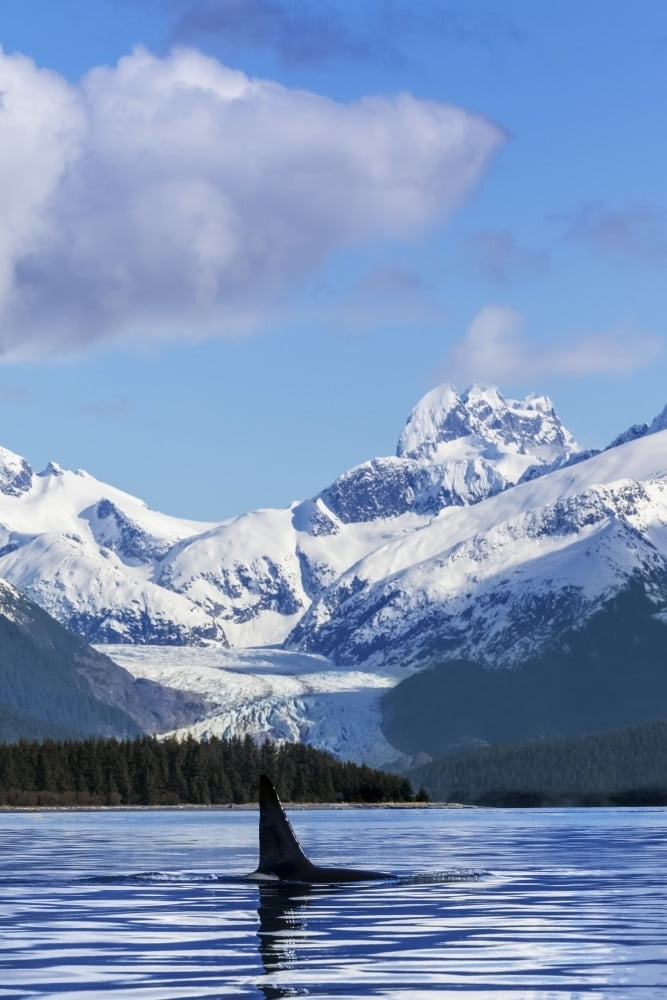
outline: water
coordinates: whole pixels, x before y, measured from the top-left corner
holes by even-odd
[[[667,998],[667,810],[412,810],[294,811],[290,815],[304,847],[315,861],[396,871],[397,881],[335,887],[259,886],[239,877],[253,869],[257,859],[257,813],[229,811],[87,812],[0,813],[0,998],[57,998],[63,1000],[152,1000],[301,997],[412,1000],[448,996],[471,998],[636,998]]]

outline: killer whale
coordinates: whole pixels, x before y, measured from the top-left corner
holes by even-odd
[[[383,872],[314,865],[305,855],[286,815],[273,784],[267,776],[261,774],[259,784],[259,863],[257,869],[248,877],[252,879],[274,879],[286,882],[315,883],[330,883],[391,879],[389,874]]]

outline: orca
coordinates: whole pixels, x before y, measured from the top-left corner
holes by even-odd
[[[392,875],[382,872],[315,865],[305,855],[286,815],[273,784],[267,776],[261,774],[259,784],[259,863],[257,869],[248,877],[252,879],[271,879],[286,882],[309,883],[335,883],[390,879]]]

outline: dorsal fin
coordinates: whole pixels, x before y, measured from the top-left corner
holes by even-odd
[[[259,825],[259,864],[257,870],[257,874],[272,875],[278,877],[294,877],[295,872],[307,873],[312,867],[302,850],[281,804],[275,788],[268,777],[261,775],[259,786],[260,818]]]
[[[275,789],[268,777],[261,775],[259,786],[260,817],[259,822],[259,863],[257,869],[250,877],[269,877],[289,882],[330,883],[386,879],[390,877],[386,873],[315,865],[306,857],[286,816]]]

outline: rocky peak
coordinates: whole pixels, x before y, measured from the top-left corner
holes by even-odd
[[[0,448],[0,492],[8,496],[20,496],[29,491],[32,485],[33,471],[29,464],[20,456],[4,448]]]
[[[659,415],[658,414],[652,422],[647,432],[650,434],[657,433],[663,430],[667,429],[667,406],[665,406]]]
[[[51,476],[56,477],[61,477],[64,475],[64,471],[60,465],[57,462],[50,460],[44,470],[38,474],[41,477],[47,477]]]
[[[622,445],[647,435],[658,433],[667,429],[667,404],[663,409],[653,420],[650,425],[646,423],[639,424],[635,424],[619,435],[607,446],[606,450]]]
[[[398,457],[421,458],[440,463],[462,455],[462,445],[469,454],[490,456],[506,453],[536,457],[542,461],[553,461],[557,456],[575,451],[576,443],[557,415],[550,399],[546,396],[530,395],[519,401],[505,398],[496,387],[472,386],[460,395],[450,385],[443,385],[427,393],[411,412],[398,442],[397,453]]]

